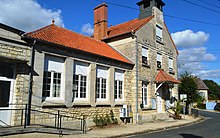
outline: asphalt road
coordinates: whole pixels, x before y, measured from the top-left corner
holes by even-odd
[[[151,133],[135,136],[131,138],[220,138],[220,113],[209,112],[203,111],[198,111],[200,112],[198,113],[206,118],[203,122],[188,126],[178,128],[165,131],[157,132],[155,133]]]

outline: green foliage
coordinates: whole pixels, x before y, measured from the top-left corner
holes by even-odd
[[[183,101],[180,100],[176,102],[178,103],[177,104],[175,109],[174,110],[174,117],[172,118],[177,119],[181,119],[181,115],[180,114],[183,108],[183,105],[182,107],[180,103]]]
[[[215,100],[220,99],[220,85],[219,85],[215,82],[212,80],[203,80],[206,85],[209,89],[209,95],[208,93],[209,97],[210,100]]]
[[[117,118],[114,117],[114,114],[112,110],[110,112],[110,117],[107,113],[104,117],[104,115],[99,116],[101,115],[97,115],[93,118],[93,122],[94,122],[96,126],[101,128],[110,124],[118,124]]]
[[[215,110],[220,111],[220,103],[217,103],[214,109]]]
[[[187,94],[187,105],[191,104],[189,103],[197,102],[198,98],[200,98],[200,97],[197,91],[198,87],[196,81],[195,82],[195,77],[186,72],[183,75],[182,73],[180,80],[181,82],[179,86],[179,93],[182,94]]]

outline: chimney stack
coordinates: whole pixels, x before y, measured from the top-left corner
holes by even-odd
[[[106,3],[102,3],[104,4],[98,5],[98,6],[94,8],[94,38],[100,40],[106,36],[107,35],[108,21],[108,5],[107,7]]]

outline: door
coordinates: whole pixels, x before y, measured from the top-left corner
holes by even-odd
[[[12,85],[12,81],[1,80],[0,78],[0,126],[6,126],[12,124],[10,123],[11,121],[11,111],[8,109],[10,109],[10,105],[9,104],[11,100],[10,95],[11,97],[11,91]]]
[[[157,111],[158,113],[162,113],[162,91],[160,88],[157,93]]]

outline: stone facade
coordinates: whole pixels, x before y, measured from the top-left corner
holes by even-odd
[[[126,35],[106,40],[105,41],[110,45],[119,51],[128,58],[134,63],[138,62],[132,70],[128,77],[131,80],[125,85],[129,85],[130,90],[127,94],[126,104],[132,105],[132,107],[134,120],[138,120],[137,118],[136,105],[138,107],[139,121],[143,121],[147,118],[151,118],[145,116],[151,116],[158,111],[152,109],[152,98],[155,99],[157,98],[157,94],[156,89],[157,85],[154,81],[158,71],[157,64],[157,52],[161,53],[162,57],[162,69],[172,77],[177,79],[177,57],[178,53],[167,29],[162,16],[162,12],[155,7],[153,7],[155,17],[149,22],[142,27],[133,35]],[[147,96],[147,105],[143,108],[139,107],[142,103],[142,97],[143,99],[142,90],[142,83],[144,82],[148,83],[147,88],[148,95]],[[142,47],[147,48],[148,50],[148,66],[142,65]],[[165,111],[165,101],[169,99],[165,93],[169,90],[166,88],[166,84],[163,84],[162,90],[163,92],[162,97],[162,106],[163,104],[162,110]],[[162,28],[162,39],[163,37],[162,43],[156,41],[156,25],[160,25]],[[168,97],[172,96],[178,98],[178,87],[175,83],[173,89],[172,87],[172,92],[169,93]],[[169,58],[173,59],[173,73],[169,73]],[[136,66],[139,68],[137,70],[138,74],[138,88],[136,88]],[[136,89],[138,89],[138,105],[136,103]],[[136,58],[138,59],[136,62]]]
[[[29,76],[28,78],[29,68],[30,52],[30,48],[25,41],[21,40],[21,35],[20,37],[19,32],[23,32],[16,29],[6,26],[1,26],[0,31],[0,60],[1,58],[0,64],[12,65],[13,69],[12,74],[14,73],[13,77],[8,78],[4,76],[0,76],[1,81],[10,81],[11,88],[9,94],[10,95],[9,102],[9,106],[4,108],[6,108],[18,109],[23,108],[23,104],[27,104],[27,100],[28,86]],[[8,117],[10,118],[8,122],[11,125],[16,124],[17,120],[21,120],[21,110],[17,110],[15,111],[9,112],[9,116]]]

